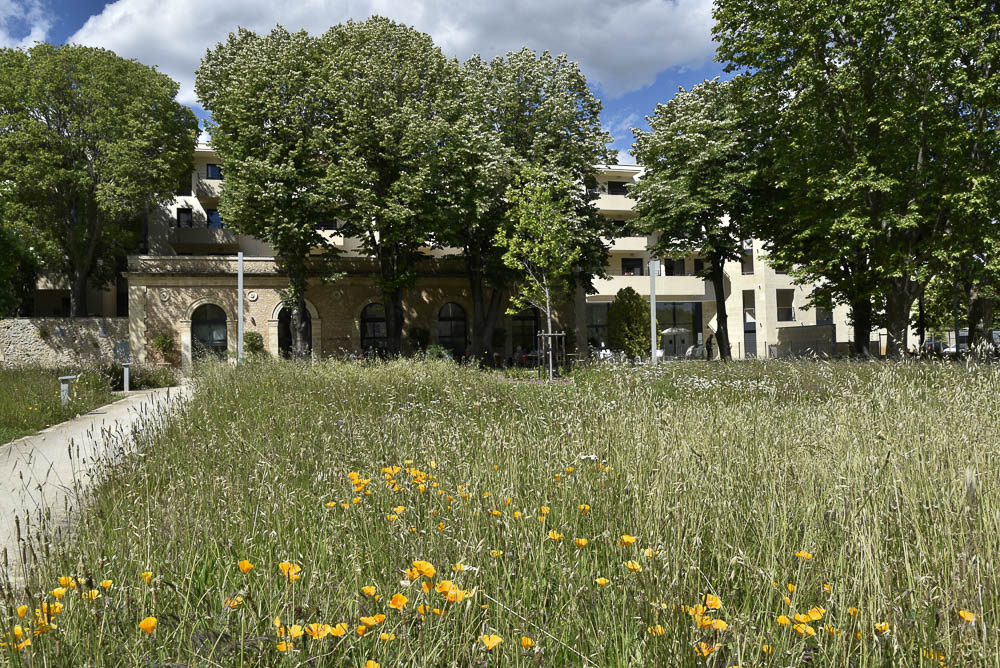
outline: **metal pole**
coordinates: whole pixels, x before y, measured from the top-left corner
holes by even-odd
[[[238,320],[237,324],[238,330],[237,361],[242,363],[244,352],[244,309],[243,286],[243,253],[241,250],[238,254]]]
[[[651,364],[658,364],[657,356],[658,344],[656,313],[656,290],[655,283],[659,268],[659,261],[655,259],[651,259],[649,263],[650,289],[650,333],[651,355]]]
[[[69,394],[70,382],[76,379],[76,376],[65,376],[59,377],[60,385],[60,393],[61,405],[65,408],[69,401]]]
[[[130,363],[123,363],[123,389],[126,393],[130,391]]]

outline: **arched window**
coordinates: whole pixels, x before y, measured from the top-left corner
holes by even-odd
[[[224,357],[227,350],[227,320],[225,312],[219,306],[212,304],[203,304],[194,310],[191,319],[192,358],[199,359],[211,354]]]
[[[385,352],[387,346],[387,332],[385,312],[383,305],[379,303],[370,303],[361,311],[361,328],[360,343],[363,351]]]
[[[454,360],[464,357],[467,344],[467,324],[466,313],[463,307],[456,303],[448,302],[440,310],[438,316],[438,344],[452,353]]]
[[[515,354],[522,348],[529,352],[537,349],[539,345],[538,339],[539,323],[539,316],[537,310],[531,308],[517,314],[512,317],[511,337],[513,348]]]

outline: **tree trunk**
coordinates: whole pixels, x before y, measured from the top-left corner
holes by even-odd
[[[472,354],[481,364],[486,363],[491,356],[493,335],[500,312],[502,297],[501,290],[493,289],[487,303],[485,283],[480,275],[470,268],[469,273],[470,292],[473,304],[473,335],[471,340]]]
[[[980,332],[979,325],[983,318],[984,307],[983,301],[980,297],[978,286],[972,284],[967,286],[967,327],[968,329],[967,342],[970,352],[974,345],[978,343],[980,338]]]
[[[711,266],[710,271],[711,281],[714,289],[717,314],[717,321],[716,342],[718,346],[721,361],[732,361],[731,349],[728,324],[728,318],[725,301],[726,301],[723,263],[721,257],[715,256],[710,258]]]
[[[548,371],[549,381],[553,380],[554,374],[553,361],[552,312],[549,288],[546,287],[545,291],[546,305],[547,327],[546,348],[548,359]]]
[[[309,343],[306,338],[305,334],[306,330],[306,319],[305,317],[306,309],[304,297],[300,297],[291,307],[290,320],[290,327],[293,338],[293,356],[297,358],[303,358],[309,356]]]
[[[88,276],[84,272],[76,271],[71,278],[70,303],[70,317],[86,317],[88,312],[87,299]]]
[[[920,353],[923,353],[926,339],[926,322],[924,289],[922,287],[918,303],[918,322],[917,322],[919,342],[918,344]]]
[[[905,353],[907,349],[907,337],[910,320],[910,312],[915,298],[912,292],[913,284],[909,281],[902,280],[891,282],[886,297],[886,328],[887,332],[886,353],[886,358],[895,358]]]
[[[851,315],[853,322],[854,338],[852,354],[867,358],[871,357],[870,346],[870,338],[872,327],[872,316],[873,308],[871,298],[868,297],[851,302]]]
[[[387,339],[387,354],[391,357],[398,357],[402,350],[402,331],[404,323],[404,313],[402,303],[402,290],[392,290],[384,292],[384,305],[386,321]]]

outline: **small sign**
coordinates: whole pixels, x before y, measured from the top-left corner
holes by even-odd
[[[130,344],[126,340],[121,342],[115,342],[114,345],[113,353],[115,361],[122,363],[130,362]]]

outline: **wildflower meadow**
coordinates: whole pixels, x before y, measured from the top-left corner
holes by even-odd
[[[27,565],[0,590],[0,655],[13,665],[398,666],[402,665],[793,666],[980,666],[999,662],[998,612],[1000,373],[996,367],[940,362],[888,363],[816,362],[678,363],[658,367],[586,367],[553,384],[511,379],[448,362],[296,363],[271,361],[241,366],[205,365],[194,378],[194,394],[185,407],[144,429],[105,463],[72,523],[26,543]]]

